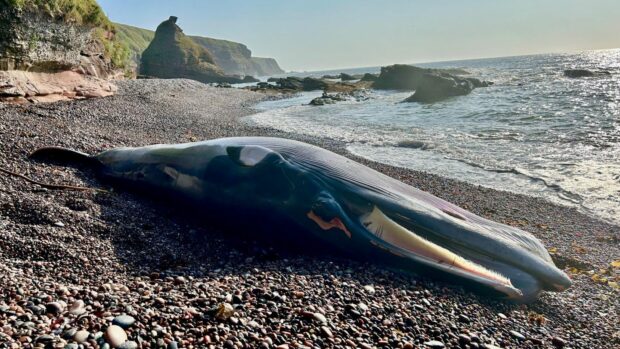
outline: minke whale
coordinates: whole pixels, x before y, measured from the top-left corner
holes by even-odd
[[[270,239],[291,239],[304,244],[305,240],[319,242],[318,246],[334,247],[351,256],[402,270],[438,277],[471,289],[521,302],[534,301],[542,291],[562,291],[570,287],[571,281],[565,273],[556,267],[542,243],[530,233],[510,226],[491,221],[340,155],[316,146],[288,139],[263,137],[239,137],[217,139],[192,143],[111,149],[92,156],[72,150],[52,147],[38,149],[30,156],[35,159],[54,159],[61,162],[89,165],[101,176],[127,186],[166,196],[174,202],[185,203],[197,212],[214,212],[226,222],[245,220],[262,232],[268,232]]]

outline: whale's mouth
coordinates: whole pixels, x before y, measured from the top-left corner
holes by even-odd
[[[414,259],[421,263],[446,272],[452,274],[472,280],[490,287],[504,294],[509,298],[517,299],[523,296],[522,292],[512,285],[511,280],[500,273],[458,255],[444,247],[438,245],[418,235],[414,232],[400,225],[391,219],[375,206],[371,212],[360,217],[360,222],[366,230],[378,238],[381,243],[374,243],[379,247],[387,250],[393,254]]]

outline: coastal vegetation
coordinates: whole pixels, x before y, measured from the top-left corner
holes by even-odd
[[[108,18],[95,0],[3,0],[0,3],[5,6],[9,6],[19,11],[33,12],[45,14],[55,19],[64,21],[68,23],[74,23],[78,25],[83,25],[95,27],[100,27],[109,30],[113,30],[114,26]]]

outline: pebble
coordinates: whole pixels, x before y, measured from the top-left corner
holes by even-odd
[[[115,325],[111,325],[106,329],[105,334],[105,340],[109,343],[111,347],[116,348],[123,344],[128,339],[126,332],[119,326]]]
[[[137,349],[139,344],[134,341],[128,341],[130,340],[126,341],[116,348],[121,349]]]
[[[51,302],[46,304],[46,313],[56,315],[60,314],[63,310],[64,307],[58,302]]]
[[[326,318],[323,314],[319,313],[313,313],[313,318],[317,321],[318,321],[322,323],[327,323],[327,319]]]
[[[124,329],[126,329],[130,327],[135,323],[135,319],[131,316],[127,315],[122,315],[115,317],[112,322],[113,324],[121,327]]]
[[[525,336],[518,332],[513,330],[509,331],[509,333],[515,338],[521,341],[524,341],[526,339]]]
[[[432,340],[430,341],[424,342],[424,345],[429,347],[432,348],[444,348],[445,346],[446,345],[442,342],[436,340]]]
[[[168,343],[167,348],[168,349],[178,349],[178,343],[175,341],[170,341],[172,342]]]
[[[74,315],[79,315],[77,316],[84,314],[86,311],[84,307],[86,306],[82,300],[76,300],[76,301],[72,303],[69,309],[69,313],[73,314]]]
[[[76,342],[81,343],[85,342],[87,341],[90,334],[88,331],[84,330],[79,330],[74,334],[73,338]]]
[[[559,337],[553,337],[552,339],[552,343],[555,347],[560,349],[565,347],[566,346],[566,342],[563,338]]]
[[[374,286],[370,285],[366,285],[363,287],[365,291],[369,294],[371,294],[371,295],[375,293],[375,289]]]
[[[321,326],[321,330],[324,336],[330,338],[334,337],[332,331],[328,328],[330,327],[325,326]]]
[[[221,303],[218,307],[216,313],[215,312],[215,317],[220,320],[227,320],[231,317],[232,317],[235,311],[232,305],[228,303]]]

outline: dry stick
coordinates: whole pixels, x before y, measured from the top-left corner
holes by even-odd
[[[48,189],[57,190],[67,190],[86,191],[90,190],[102,192],[108,192],[102,189],[85,187],[66,185],[60,185],[43,183],[29,178],[23,175],[0,167],[0,172],[6,173],[6,174],[20,178],[30,183],[35,184]]]

